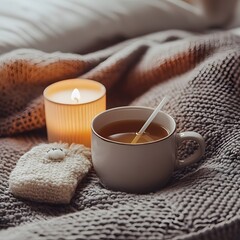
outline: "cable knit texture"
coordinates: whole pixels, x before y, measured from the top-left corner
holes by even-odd
[[[19,50],[0,56],[0,136],[0,217],[0,239],[165,239],[238,240],[240,235],[240,83],[240,39],[228,33],[219,33],[211,35],[195,36],[178,31],[168,31],[130,40],[104,50],[84,55],[57,53],[49,54],[34,50]],[[45,125],[42,97],[41,93],[45,86],[57,80],[81,76],[102,82],[108,90],[108,107],[128,104],[155,107],[166,93],[172,98],[163,109],[176,119],[178,132],[188,130],[198,131],[206,140],[206,153],[200,161],[186,168],[176,171],[166,187],[150,194],[137,195],[111,191],[102,187],[93,170],[79,185],[70,204],[55,206],[19,200],[9,192],[8,183],[9,176],[21,155],[28,151],[32,146],[46,141],[45,130],[35,130]],[[190,142],[179,150],[179,155],[183,157],[193,152],[195,145]]]
[[[56,204],[61,203],[69,203],[74,193],[78,183],[87,174],[91,167],[90,154],[90,150],[81,145],[75,144],[68,146],[68,144],[52,143],[50,144],[42,144],[33,148],[22,156],[17,163],[9,178],[9,189],[15,196],[41,202],[54,203]]]

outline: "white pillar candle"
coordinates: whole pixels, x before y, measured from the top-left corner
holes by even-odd
[[[44,91],[44,98],[46,122],[48,137],[49,142],[61,141],[71,143],[79,143],[84,145],[90,147],[91,143],[91,122],[94,116],[106,109],[106,88],[100,83],[92,80],[82,79],[71,79],[57,82],[47,87]]]

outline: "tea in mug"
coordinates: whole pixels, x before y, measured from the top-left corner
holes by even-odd
[[[141,129],[145,122],[141,120],[126,120],[122,121],[117,121],[109,124],[100,129],[99,134],[103,137],[110,140],[123,143],[131,143],[135,137],[137,132]],[[151,142],[154,141],[159,140],[167,136],[168,135],[168,131],[158,124],[152,122],[141,136],[136,144],[141,143]]]

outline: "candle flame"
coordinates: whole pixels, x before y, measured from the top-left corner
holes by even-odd
[[[80,99],[80,93],[78,89],[76,88],[72,91],[71,98],[71,99],[77,103],[79,103]]]

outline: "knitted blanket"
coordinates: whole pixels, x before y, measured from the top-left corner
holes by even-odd
[[[219,33],[201,36],[190,36],[186,33],[169,31],[127,41],[100,51],[82,55],[62,53],[46,53],[34,50],[21,49],[0,56],[0,229],[0,239],[126,239],[231,239],[235,240],[240,239],[240,69],[240,39],[228,33]],[[8,181],[9,175],[19,158],[34,145],[46,141],[42,91],[48,85],[59,80],[78,76],[98,80],[106,86],[108,94],[108,107],[130,104],[156,107],[162,97],[167,93],[172,99],[163,109],[174,117],[177,123],[177,131],[193,130],[199,132],[206,140],[206,154],[199,162],[187,168],[176,171],[166,187],[150,194],[131,194],[111,191],[102,187],[93,170],[79,185],[75,195],[70,204],[55,206],[27,201],[15,198],[8,192]],[[192,153],[196,146],[190,143],[186,143],[187,148],[178,150],[181,157]]]

